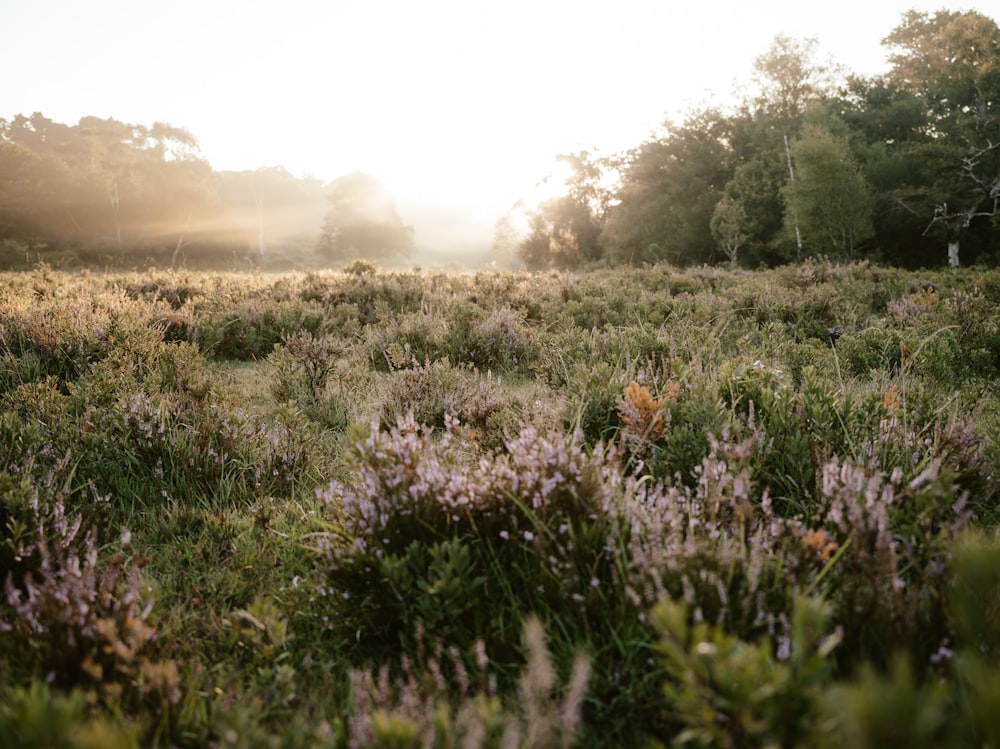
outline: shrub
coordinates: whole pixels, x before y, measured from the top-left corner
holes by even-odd
[[[465,434],[481,446],[492,448],[502,446],[505,428],[519,421],[516,417],[519,409],[516,399],[504,394],[497,380],[490,376],[485,376],[465,368],[453,366],[448,359],[422,365],[415,363],[392,374],[387,394],[381,405],[381,418],[386,423],[391,423],[401,416],[412,414],[418,423],[441,429],[445,427],[450,417],[455,417],[463,424]]]
[[[902,352],[898,333],[874,328],[870,328],[854,334],[846,334],[837,341],[837,350],[847,372],[852,375],[864,375],[871,371],[884,371],[893,372],[898,371],[902,361]]]
[[[570,428],[578,428],[589,444],[612,441],[621,427],[621,420],[618,408],[618,400],[627,381],[627,375],[606,362],[598,361],[591,363],[575,362],[563,390],[567,399],[567,416]]]
[[[214,308],[199,310],[194,339],[204,353],[218,359],[252,360],[266,358],[283,337],[304,330],[315,335],[319,333],[324,317],[322,309],[318,304],[292,299],[280,302],[268,299],[265,293],[250,293],[246,290],[238,290],[238,298],[215,303]]]
[[[408,416],[387,432],[374,430],[355,446],[356,482],[335,482],[323,493],[335,530],[324,543],[321,592],[331,628],[361,648],[354,661],[376,656],[398,658],[398,651],[413,652],[412,632],[422,624],[430,635],[465,652],[481,639],[498,664],[517,662],[517,634],[530,612],[553,624],[553,651],[564,669],[582,644],[595,660],[595,694],[602,732],[635,735],[637,712],[650,710],[649,691],[655,688],[644,653],[650,642],[631,605],[616,595],[620,560],[607,544],[621,481],[610,453],[585,454],[578,441],[559,434],[544,435],[529,427],[507,444],[507,453],[470,462],[453,428],[437,443]],[[617,680],[627,674],[637,691],[622,695]]]
[[[0,629],[5,635],[0,652],[8,662],[18,650],[32,651],[37,664],[47,672],[47,679],[68,685],[82,685],[115,702],[123,697],[123,691],[133,696],[157,695],[166,701],[176,700],[177,674],[173,666],[152,663],[147,656],[155,633],[147,621],[154,602],[144,593],[138,566],[131,565],[124,554],[102,558],[98,546],[96,528],[85,528],[81,518],[67,517],[63,492],[50,486],[37,488],[29,495],[13,496],[7,491],[6,504],[21,502],[17,509],[28,522],[27,534],[13,534],[4,541],[14,547],[15,566],[6,577],[3,602],[0,606]],[[127,547],[130,534],[126,529],[121,535],[122,547]],[[92,501],[106,504],[108,499],[94,496]],[[9,524],[12,529],[23,525]]]
[[[444,343],[450,355],[455,361],[469,364],[477,368],[494,371],[525,370],[533,356],[532,335],[523,317],[509,307],[493,309],[484,319],[475,314],[469,315],[467,310],[455,309],[454,318]]]
[[[357,348],[374,369],[385,372],[406,367],[414,363],[439,360],[445,357],[446,349],[444,344],[445,321],[422,312],[391,316],[380,326],[368,325]]]
[[[559,695],[555,669],[545,641],[543,626],[537,618],[529,618],[524,625],[524,643],[527,654],[526,664],[518,680],[517,705],[505,706],[496,694],[496,683],[489,671],[485,648],[480,642],[473,648],[478,668],[478,684],[473,682],[457,649],[449,647],[446,660],[440,642],[416,663],[404,657],[398,678],[392,679],[386,666],[376,675],[358,669],[352,672],[354,707],[347,739],[350,746],[395,747],[401,743],[453,747],[568,746],[573,746],[581,727],[581,712],[590,670],[585,659],[576,659],[566,689]]]
[[[0,732],[8,746],[24,749],[133,749],[140,745],[139,732],[135,726],[125,725],[122,721],[91,716],[86,695],[78,689],[65,694],[57,692],[41,681],[33,681],[29,688],[15,688],[9,701],[0,708]]]
[[[831,625],[829,608],[822,599],[798,597],[792,609],[789,646],[785,653],[768,637],[750,643],[707,623],[689,624],[690,614],[685,604],[663,600],[653,611],[653,621],[659,633],[658,648],[666,670],[664,693],[677,729],[675,744],[706,747],[804,746],[812,739],[819,699],[833,670],[830,655],[841,639]]]

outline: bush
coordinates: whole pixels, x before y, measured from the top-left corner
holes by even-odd
[[[467,315],[467,310],[457,309],[453,314],[453,320],[444,344],[453,360],[471,365],[476,368],[498,372],[525,370],[533,357],[532,335],[523,318],[509,307],[502,307],[491,311],[487,317],[481,318],[477,315]]]
[[[152,693],[167,701],[176,700],[177,673],[172,664],[160,665],[148,659],[155,630],[146,622],[154,603],[144,591],[137,566],[131,565],[123,553],[110,557],[100,555],[96,528],[85,528],[81,518],[67,518],[62,491],[46,485],[27,494],[25,484],[11,491],[9,484],[4,497],[7,512],[19,517],[7,527],[14,532],[3,541],[14,551],[14,566],[7,571],[0,613],[0,630],[5,634],[0,653],[8,664],[19,651],[32,651],[36,663],[45,670],[47,679],[64,685],[84,685],[103,699],[122,700],[124,694],[147,697]],[[121,546],[128,547],[130,532],[122,530]],[[96,496],[91,501],[106,504],[108,499]]]
[[[121,721],[91,716],[86,695],[78,689],[65,694],[56,692],[43,682],[34,680],[30,687],[14,689],[11,699],[0,708],[0,733],[8,746],[24,749],[133,749],[139,746],[139,731],[133,726],[123,725]]]
[[[467,653],[481,639],[497,664],[517,663],[517,635],[530,612],[550,623],[558,669],[566,669],[581,644],[601,665],[595,690],[602,731],[635,735],[634,715],[621,714],[626,701],[633,710],[649,710],[649,689],[655,689],[644,653],[651,637],[637,620],[635,610],[615,593],[623,563],[608,546],[621,480],[610,453],[585,454],[578,441],[559,434],[542,435],[530,427],[507,443],[507,453],[470,463],[453,428],[437,443],[408,416],[387,432],[375,430],[356,444],[354,458],[359,476],[349,484],[334,481],[324,495],[334,529],[323,547],[325,562],[320,590],[330,625],[346,642],[357,643],[356,662],[413,651],[412,633],[423,626],[430,635]],[[615,680],[627,673],[638,693],[621,694]]]
[[[818,703],[833,669],[830,656],[841,640],[831,626],[829,608],[822,599],[798,597],[794,603],[787,651],[767,637],[749,643],[705,622],[689,625],[690,614],[684,604],[665,601],[655,607],[652,618],[659,633],[658,648],[666,670],[664,694],[678,728],[676,744],[701,747],[804,746],[813,738]]]

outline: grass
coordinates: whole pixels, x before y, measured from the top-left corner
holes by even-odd
[[[893,731],[917,745],[962,746],[997,740],[988,718],[998,699],[997,596],[1000,361],[999,273],[972,269],[908,273],[866,264],[811,263],[755,273],[660,266],[583,274],[231,274],[170,271],[71,275],[46,268],[3,274],[0,298],[0,576],[6,583],[0,610],[0,727],[25,746],[187,746],[729,746],[873,744]]]

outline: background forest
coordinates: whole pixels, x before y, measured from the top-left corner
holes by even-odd
[[[849,261],[863,258],[905,267],[996,263],[1000,177],[1000,27],[982,13],[941,11],[931,14],[909,11],[884,39],[891,67],[885,75],[863,78],[816,59],[816,41],[779,36],[757,60],[742,97],[732,107],[698,107],[627,152],[608,155],[587,151],[557,156],[559,194],[532,206],[519,201],[497,221],[492,255],[472,249],[457,261],[469,268],[491,261],[502,267],[578,269],[664,261],[681,266],[723,262],[750,267],[773,266],[818,255]],[[372,176],[356,172],[327,183],[277,167],[218,173],[200,155],[195,135],[161,122],[146,126],[89,116],[67,126],[36,113],[0,120],[0,266],[21,267],[42,258],[64,266],[148,265],[233,268],[341,266],[361,258],[400,268],[414,260],[421,233],[403,220],[388,187]]]

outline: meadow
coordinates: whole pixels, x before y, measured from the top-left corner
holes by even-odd
[[[334,271],[258,274],[156,270],[69,274],[44,266],[0,276],[0,737],[18,747],[753,747],[1000,746],[1000,505],[1000,271],[974,268],[914,272],[818,260],[761,272],[656,266],[585,273],[381,273],[365,262]]]

